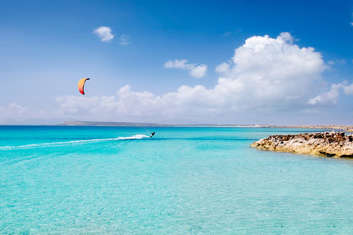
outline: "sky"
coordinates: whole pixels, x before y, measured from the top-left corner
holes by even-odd
[[[148,122],[160,123],[267,124],[299,125],[304,124],[353,124],[353,1],[213,1],[203,0],[137,1],[33,1],[3,0],[0,9],[0,124],[51,124],[79,120],[85,121]],[[84,77],[93,78],[86,83],[86,95],[82,96],[77,89],[78,80]]]

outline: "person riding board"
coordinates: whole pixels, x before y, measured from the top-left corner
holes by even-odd
[[[155,132],[152,132],[150,136],[151,139],[155,134]]]

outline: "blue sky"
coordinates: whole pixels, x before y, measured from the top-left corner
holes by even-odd
[[[270,123],[287,124],[336,123],[351,124],[353,119],[353,25],[353,1],[259,1],[3,1],[0,10],[1,35],[0,40],[0,123],[53,123],[68,120],[125,121],[151,121],[169,123]],[[87,85],[87,97],[80,97],[77,91],[77,80],[86,76],[94,78]],[[102,26],[109,27],[114,38],[103,42],[94,31]],[[228,71],[215,70],[222,63],[228,63]],[[255,52],[260,44],[267,45],[263,51]],[[309,55],[301,49],[313,48]],[[286,73],[275,73],[286,67]],[[230,82],[226,84],[220,82],[223,78]],[[317,67],[306,67],[312,62]],[[235,50],[244,48],[237,55]],[[294,67],[293,73],[287,72]],[[199,66],[204,66],[202,72]]]

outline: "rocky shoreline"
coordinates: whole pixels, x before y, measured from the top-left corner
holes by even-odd
[[[325,132],[323,133],[308,133],[292,135],[273,135],[266,138],[261,139],[251,144],[251,147],[261,150],[281,152],[287,152],[301,154],[305,154],[324,157],[335,158],[353,158],[353,134],[347,134],[344,132]]]

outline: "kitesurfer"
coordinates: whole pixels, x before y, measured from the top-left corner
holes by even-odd
[[[155,134],[155,132],[152,132],[150,136],[151,139]]]

